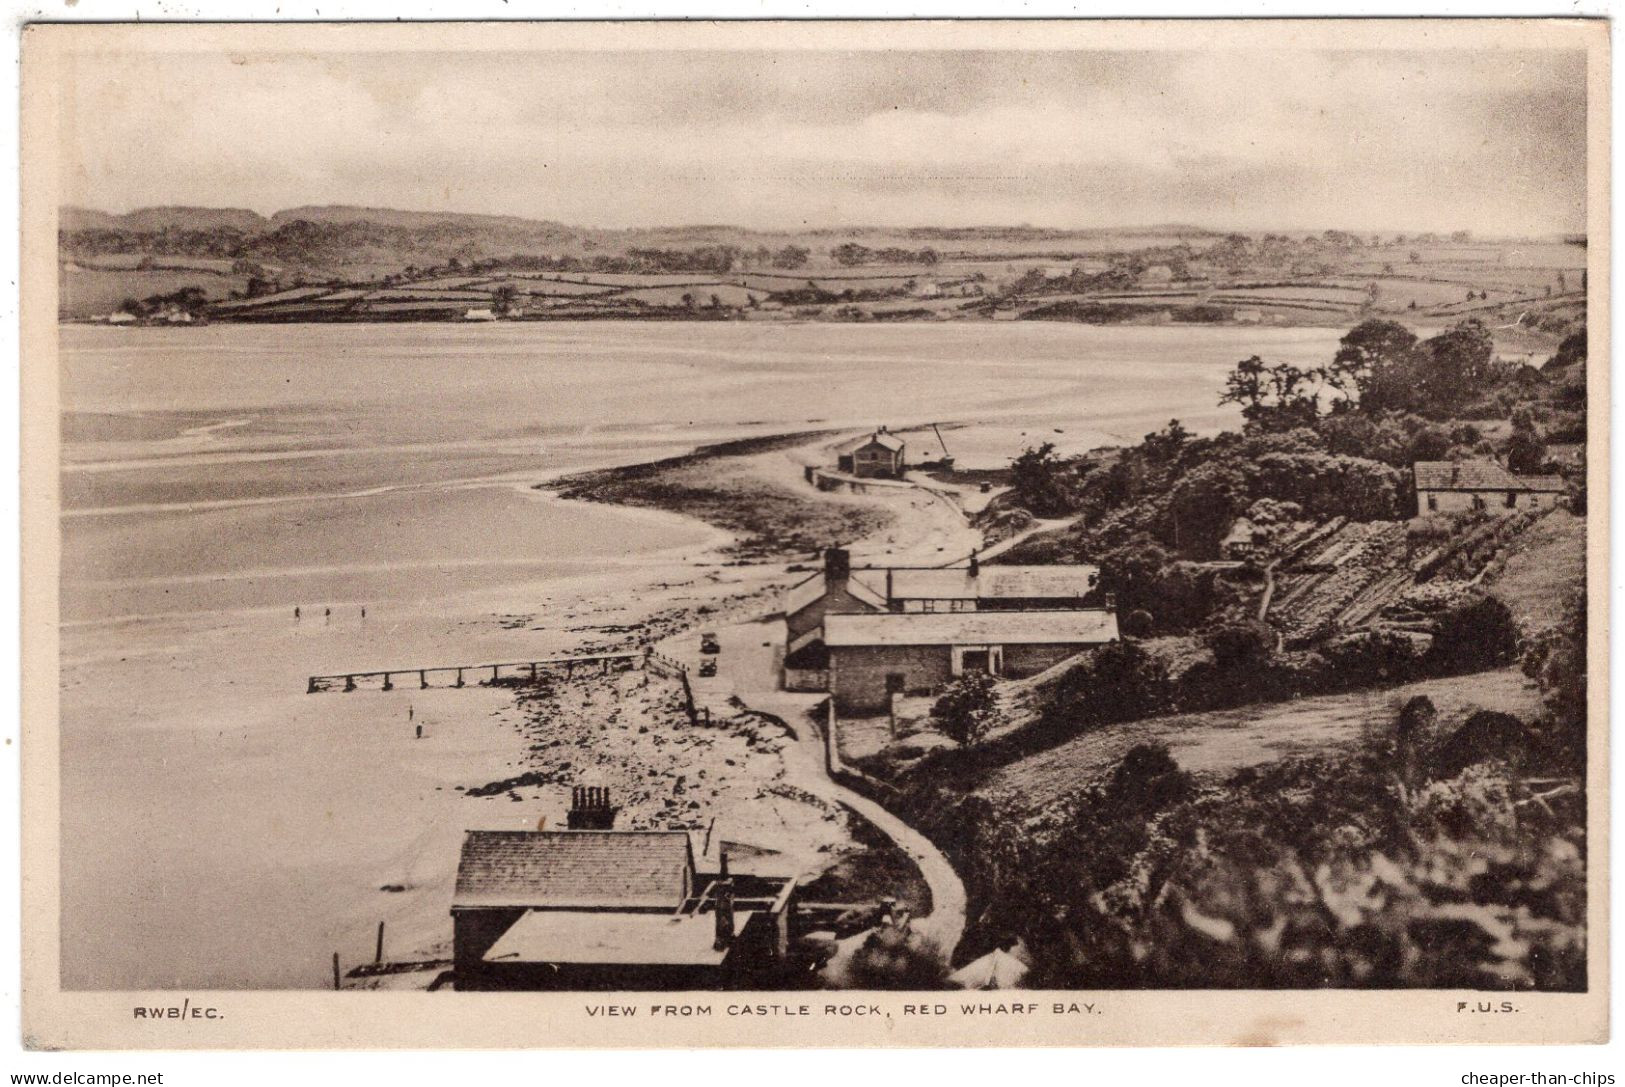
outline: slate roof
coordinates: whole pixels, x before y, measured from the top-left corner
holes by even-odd
[[[1079,610],[880,613],[833,614],[825,617],[825,644],[832,647],[958,645],[1065,644],[1091,645],[1115,640],[1118,635],[1116,613],[1100,609]]]
[[[473,831],[467,832],[461,853],[453,907],[525,906],[558,909],[679,909],[692,882],[693,856],[690,840],[685,831]]]
[[[1493,461],[1417,461],[1413,466],[1416,488],[1420,491],[1486,491],[1561,492],[1566,488],[1563,479],[1557,476],[1517,476]]]
[[[855,452],[871,444],[878,444],[891,451],[899,451],[903,449],[905,444],[901,439],[887,432],[877,431],[852,440],[836,447],[839,453],[846,454]]]
[[[891,569],[891,598],[895,600],[955,599],[970,600],[999,599],[1004,600],[1082,598],[1095,589],[1098,582],[1098,566],[1073,563],[1069,565],[982,565],[976,578],[971,576],[968,568]],[[859,581],[883,596],[886,591],[886,569],[854,571],[853,581]]]

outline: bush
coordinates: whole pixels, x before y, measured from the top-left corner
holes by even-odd
[[[994,681],[987,673],[971,672],[962,676],[947,687],[933,705],[931,714],[941,732],[962,746],[973,744],[984,738],[992,726],[994,703]]]
[[[1519,640],[1517,624],[1509,608],[1495,596],[1486,594],[1459,605],[1445,612],[1440,619],[1427,663],[1434,674],[1457,674],[1501,667],[1516,659]]]
[[[1136,642],[1112,642],[1093,652],[1091,659],[1065,673],[1057,683],[1044,714],[1044,722],[1051,730],[1060,729],[1069,733],[1105,724],[1136,719],[1156,713],[1168,704],[1170,689],[1166,667]]]
[[[1135,609],[1124,616],[1120,623],[1120,632],[1125,637],[1144,639],[1152,635],[1154,624],[1154,619],[1150,612],[1143,609]]]
[[[897,927],[883,926],[875,930],[853,957],[847,971],[846,987],[859,990],[899,990],[914,991],[939,990],[947,987],[948,965],[940,949],[924,938],[914,936]]]
[[[1214,656],[1215,663],[1220,670],[1257,669],[1266,664],[1274,641],[1273,633],[1268,626],[1258,621],[1246,621],[1225,625],[1211,632],[1206,639],[1207,646]]]

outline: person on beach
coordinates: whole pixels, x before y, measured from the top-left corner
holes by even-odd
[[[299,606],[296,606],[294,610],[294,617],[297,623],[301,617],[301,610]]]

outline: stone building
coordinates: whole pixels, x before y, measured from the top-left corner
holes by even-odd
[[[852,569],[846,550],[827,550],[824,571],[789,589],[785,601],[786,634],[785,683],[788,690],[829,690],[839,711],[882,709],[891,693],[925,693],[971,670],[1012,677],[1031,675],[1084,650],[1119,637],[1112,602],[1100,592],[1098,567],[1089,564],[989,566],[972,557],[965,566],[922,568],[901,567]]]
[[[1567,488],[1561,476],[1517,476],[1494,461],[1418,461],[1413,466],[1417,503],[1417,515],[1484,510],[1497,515],[1511,514],[1520,510],[1548,508],[1557,503]]]
[[[1116,615],[1107,609],[1004,611],[925,613],[830,614],[825,621],[824,639],[828,658],[828,688],[839,712],[877,711],[885,708],[892,694],[927,695],[962,674],[978,671],[1001,677],[1018,678],[1034,675],[1082,652],[1118,638]]]
[[[688,831],[585,829],[558,831],[467,831],[462,849],[452,907],[455,980],[458,989],[537,990],[698,990],[781,986],[796,965],[790,953],[789,926],[795,879],[789,876],[730,874],[725,854],[719,852],[715,871],[701,870]],[[583,807],[583,790],[577,790],[570,825],[601,825],[614,814],[605,791],[594,790]]]

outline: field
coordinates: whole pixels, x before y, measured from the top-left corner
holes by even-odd
[[[240,292],[246,289],[247,277],[221,274],[202,270],[148,270],[91,268],[69,265],[59,271],[59,313],[68,319],[82,318],[114,312],[128,298],[141,299],[155,295],[168,294],[193,286],[201,288],[211,300],[228,300],[234,291]]]
[[[1239,251],[1213,233],[1000,230],[791,233],[717,257],[717,247],[733,244],[725,227],[651,233],[638,241],[661,249],[616,251],[614,246],[545,255],[562,270],[542,270],[527,256],[388,268],[373,257],[322,270],[326,288],[306,287],[286,268],[280,280],[303,288],[215,306],[216,318],[276,321],[399,319],[407,302],[421,319],[462,320],[468,309],[497,308],[497,291],[519,296],[512,319],[628,318],[876,321],[1038,319],[1102,324],[1195,323],[1346,328],[1373,316],[1438,327],[1472,316],[1510,333],[1529,332],[1544,346],[1585,319],[1584,245],[1538,241],[1329,244],[1314,235],[1249,240]],[[110,313],[125,298],[142,299],[196,284],[217,304],[242,293],[246,282],[224,258],[115,253],[64,260],[62,316],[75,320]],[[781,267],[776,254],[787,242],[807,250],[802,267]],[[841,248],[851,242],[869,248],[854,264]],[[685,247],[693,248],[694,271],[681,271]],[[627,263],[679,266],[628,272]]]

